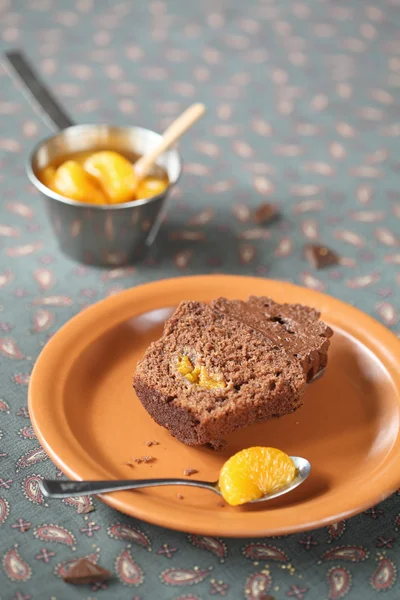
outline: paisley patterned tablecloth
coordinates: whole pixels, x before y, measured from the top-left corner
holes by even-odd
[[[149,599],[202,600],[209,598],[299,600],[349,599],[399,598],[400,499],[398,494],[353,519],[312,532],[274,539],[221,540],[177,533],[130,519],[91,499],[96,512],[78,514],[79,499],[73,502],[45,501],[36,487],[39,477],[59,475],[36,441],[27,413],[27,386],[34,361],[49,337],[72,316],[92,302],[143,282],[181,274],[217,272],[252,274],[293,281],[353,303],[398,332],[398,293],[400,281],[399,100],[400,74],[399,0],[333,2],[328,0],[206,0],[202,2],[103,0],[0,0],[1,49],[23,46],[76,121],[142,124],[160,131],[193,100],[206,102],[209,113],[181,142],[186,171],[171,201],[167,217],[156,244],[143,263],[125,269],[103,270],[76,265],[58,252],[40,200],[24,174],[24,161],[34,142],[49,131],[2,68],[0,74],[0,158],[1,162],[0,253],[0,600]],[[114,573],[109,583],[80,587],[67,586],[60,577],[68,562],[87,554]],[[302,257],[303,244],[320,239],[343,256],[340,267],[315,272]],[[250,220],[251,211],[264,200],[278,203],[283,216],[278,223],[262,228]]]

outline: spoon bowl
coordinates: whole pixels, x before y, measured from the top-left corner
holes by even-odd
[[[71,496],[80,495],[101,494],[105,493],[150,487],[178,485],[183,486],[197,487],[209,490],[222,496],[219,486],[219,482],[208,482],[199,480],[167,478],[160,479],[129,480],[91,481],[64,481],[43,479],[39,484],[41,491],[46,497],[53,498],[66,498]],[[275,498],[285,494],[293,490],[306,480],[310,473],[311,469],[311,463],[305,458],[292,456],[291,458],[296,468],[296,474],[293,480],[287,485],[277,490],[258,499],[252,501],[248,504],[264,502]]]

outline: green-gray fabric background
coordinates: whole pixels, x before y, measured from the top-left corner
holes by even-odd
[[[35,142],[50,132],[1,67],[0,72],[0,529],[0,600],[150,599],[201,599],[216,598],[261,600],[263,587],[278,600],[373,599],[381,594],[392,600],[400,598],[397,570],[399,560],[400,499],[397,493],[377,507],[337,526],[272,540],[209,540],[170,531],[130,519],[94,500],[96,511],[85,516],[77,513],[76,507],[56,501],[46,503],[37,493],[37,476],[56,476],[56,468],[39,450],[27,413],[27,383],[34,362],[49,336],[85,306],[119,290],[164,277],[213,272],[253,274],[292,281],[350,301],[398,332],[398,287],[400,283],[399,98],[400,77],[399,0],[333,2],[318,0],[185,1],[4,0],[0,1],[0,49],[23,47],[76,121],[143,125],[160,131],[192,101],[205,102],[208,114],[180,143],[186,170],[169,206],[168,217],[149,256],[133,269],[106,271],[76,265],[59,253],[38,197],[24,174],[24,160]],[[97,552],[100,565],[112,570],[114,576],[104,587],[68,587],[58,576],[62,562]],[[303,260],[303,243],[320,239],[342,255],[342,266],[317,273]],[[265,200],[280,204],[282,220],[262,229],[250,221],[248,212]],[[124,523],[129,529],[112,528]]]

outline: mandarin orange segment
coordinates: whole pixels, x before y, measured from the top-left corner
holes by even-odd
[[[46,167],[40,171],[39,176],[40,181],[47,187],[51,189],[54,184],[53,184],[56,171],[56,169],[52,166],[48,166]]]
[[[204,366],[200,366],[200,371],[198,376],[199,378],[198,382],[200,386],[209,389],[214,389],[225,388],[226,386],[225,382],[221,379],[214,375],[208,373],[208,372]]]
[[[219,487],[222,495],[226,502],[234,506],[242,504],[259,499],[266,495],[270,494],[289,484],[294,478],[296,474],[296,468],[291,458],[279,449],[267,447],[252,447],[241,451],[232,456],[222,467],[219,479]]]
[[[83,166],[84,162],[93,155],[94,151],[92,150],[88,150],[86,151],[80,151],[76,153],[73,154],[70,158],[76,161]]]
[[[185,376],[192,373],[193,371],[193,366],[188,356],[184,355],[181,355],[178,360],[178,365],[177,369],[179,373]]]
[[[187,355],[181,355],[178,360],[177,371],[181,374],[191,383],[197,384],[202,387],[209,389],[217,389],[226,387],[225,383],[222,379],[208,373],[207,369],[203,366],[195,366],[195,368]]]
[[[49,188],[65,197],[81,202],[96,204],[106,204],[107,200],[105,195],[97,186],[90,175],[86,172],[78,162],[72,160],[68,160],[60,165],[56,171],[52,181],[49,185]]]
[[[165,191],[168,185],[165,180],[149,176],[140,181],[136,190],[136,197],[139,199],[143,199],[153,197]]]
[[[96,178],[109,198],[111,203],[122,203],[135,199],[137,180],[132,163],[123,156],[114,151],[101,151],[91,154],[83,163],[83,168],[89,173]]]

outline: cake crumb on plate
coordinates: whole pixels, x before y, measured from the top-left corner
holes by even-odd
[[[155,462],[156,458],[152,456],[143,456],[141,457],[132,457],[132,461],[136,464],[147,463]]]
[[[228,442],[226,440],[220,439],[222,440],[211,440],[207,445],[209,448],[215,451],[220,451],[226,447]]]
[[[193,468],[189,468],[184,470],[184,475],[186,476],[190,476],[195,474],[199,471]]]
[[[157,459],[155,457],[151,456],[143,456],[141,460],[142,460],[143,463],[148,463],[153,462]]]

